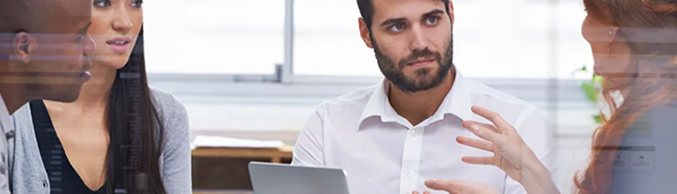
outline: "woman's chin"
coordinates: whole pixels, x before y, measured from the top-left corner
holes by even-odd
[[[122,69],[126,65],[129,60],[129,58],[127,57],[113,57],[111,61],[108,63],[107,64],[110,68],[117,69]]]
[[[103,68],[120,69],[124,67],[129,60],[129,55],[112,55],[114,56],[109,55],[105,56],[106,55],[100,55],[92,58],[92,62],[96,69],[97,68]]]
[[[617,78],[605,78],[605,80],[604,81],[607,86],[608,89],[613,91],[614,90],[624,90],[631,86],[632,78],[621,78],[615,77]]]

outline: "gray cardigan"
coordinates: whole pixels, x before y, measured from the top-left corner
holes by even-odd
[[[163,129],[164,141],[162,147],[162,152],[159,160],[162,180],[166,189],[169,194],[183,194],[192,193],[191,172],[191,157],[189,128],[187,112],[184,106],[176,99],[171,94],[157,89],[151,88],[151,93],[154,105],[163,124]],[[50,194],[50,188],[48,176],[44,167],[37,142],[29,105],[28,103],[12,115],[16,128],[15,138],[10,139],[9,146],[9,155],[8,159],[10,175],[10,180],[12,184],[12,193],[17,194]]]

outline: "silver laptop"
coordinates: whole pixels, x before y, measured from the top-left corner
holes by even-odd
[[[249,163],[249,171],[251,180],[255,194],[349,194],[345,171],[340,169],[294,166],[283,164],[278,164],[255,162]]]

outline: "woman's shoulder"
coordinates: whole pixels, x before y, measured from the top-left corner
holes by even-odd
[[[186,109],[184,105],[175,97],[170,93],[166,91],[156,88],[150,86],[150,93],[152,98],[153,104],[158,112],[159,116],[164,117],[168,116],[185,115]]]
[[[640,116],[633,121],[626,131],[626,136],[638,136],[661,137],[661,135],[667,135],[667,132],[671,134],[676,131],[672,130],[672,126],[676,123],[675,120],[677,117],[677,101],[673,102],[661,104],[655,106],[645,112]],[[676,133],[672,135],[677,135]]]
[[[188,127],[188,114],[186,109],[184,105],[176,98],[170,93],[166,91],[157,88],[151,87],[150,91],[152,98],[153,104],[155,108],[163,129],[165,132],[170,134],[179,131],[184,130],[183,128]]]
[[[160,128],[164,141],[162,141],[163,153],[166,156],[177,151],[182,147],[190,147],[190,131],[187,111],[184,105],[170,93],[157,88],[150,87],[150,91],[160,124]]]
[[[668,126],[672,126],[675,122],[675,118],[677,118],[677,101],[665,103],[653,107],[646,112],[632,123],[633,126],[638,127],[655,127],[656,125],[661,126],[665,125]]]
[[[169,139],[164,143],[175,142],[176,138],[180,138],[185,135],[189,133],[189,124],[187,111],[184,105],[176,98],[172,94],[168,92],[154,87],[150,87],[150,92],[154,106],[156,110],[157,114],[161,127],[162,133],[165,139]]]
[[[674,151],[674,139],[677,135],[677,130],[674,130],[674,124],[677,123],[677,102],[671,102],[652,107],[641,116],[633,121],[632,125],[628,127],[621,142],[619,149],[616,153],[616,158],[613,163],[614,171],[612,181],[612,193],[654,193],[651,191],[669,191],[677,189],[677,185],[673,184],[662,184],[661,180],[667,180],[677,175],[677,170],[674,166],[677,156],[677,152]]]

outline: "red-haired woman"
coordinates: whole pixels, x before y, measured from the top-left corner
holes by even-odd
[[[602,91],[606,101],[612,108],[603,125],[594,132],[593,137],[591,159],[587,168],[574,177],[578,194],[629,193],[674,193],[677,189],[677,147],[674,143],[677,136],[677,95],[677,0],[583,0],[588,14],[583,24],[582,33],[591,46],[595,63],[594,72],[606,79]],[[462,124],[483,140],[464,137],[457,137],[458,143],[495,153],[493,157],[463,157],[464,162],[473,164],[494,165],[505,171],[509,176],[522,184],[528,193],[559,193],[548,172],[525,143],[518,136],[515,128],[504,122],[500,115],[480,107],[473,107],[473,112],[486,118],[494,124],[489,124],[467,121]],[[451,193],[489,193],[494,191],[476,183],[459,180],[430,180],[425,183],[432,189],[445,190]],[[619,94],[621,98],[617,98],[612,94]]]

